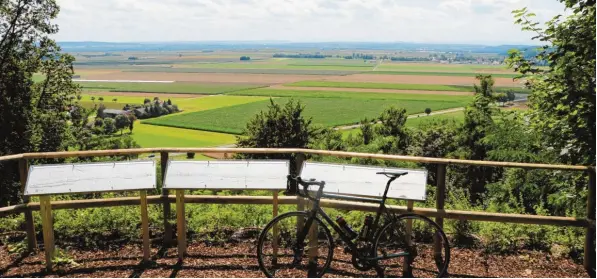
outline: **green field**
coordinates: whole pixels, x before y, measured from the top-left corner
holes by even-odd
[[[96,90],[118,92],[138,92],[161,93],[172,93],[195,94],[218,94],[235,91],[260,87],[259,85],[219,84],[182,82],[164,83],[146,83],[108,82],[79,82],[79,84],[85,91]]]
[[[402,93],[390,94],[386,93],[368,92],[342,91],[321,91],[315,90],[311,91],[301,90],[286,90],[265,88],[251,90],[239,91],[227,94],[227,96],[256,96],[279,97],[315,98],[360,99],[393,100],[409,100],[432,101],[469,102],[472,98],[472,96],[464,95],[443,95],[439,92],[436,94],[424,94]]]
[[[411,84],[389,83],[356,82],[346,82],[324,81],[300,81],[284,85],[286,86],[307,87],[322,87],[345,88],[383,89],[406,90],[440,91],[474,92],[473,86],[457,85],[420,84]],[[528,89],[525,89],[517,87],[496,87],[493,89],[497,92],[504,92],[507,90],[512,90],[519,93],[528,92]]]
[[[366,117],[370,118],[377,117],[386,107],[393,106],[406,108],[409,114],[422,113],[427,106],[433,110],[439,110],[463,106],[467,102],[463,101],[420,100],[376,99],[352,98],[298,98],[305,107],[305,117],[313,117],[313,122],[327,127],[356,123]],[[246,104],[171,116],[146,120],[142,123],[183,128],[203,130],[237,134],[241,133],[248,120],[261,111],[266,110],[269,100]],[[274,101],[281,104],[288,102],[289,98],[279,98]]]
[[[377,70],[373,71],[362,72],[362,74],[372,74],[395,75],[405,75],[428,76],[459,76],[474,77],[482,73],[474,72],[430,72],[424,71],[426,72],[420,71],[380,71]],[[491,73],[491,76],[497,78],[514,78],[519,76],[519,74],[511,73],[513,74],[503,73]]]
[[[199,111],[208,110],[237,105],[249,103],[266,100],[268,99],[267,97],[251,96],[238,96],[218,95],[216,96],[209,96],[197,98],[191,98],[177,99],[175,104],[179,105],[179,109],[186,111],[184,112]]]
[[[194,130],[183,129],[143,124],[137,121],[134,126],[132,137],[137,143],[143,147],[211,147],[226,144],[231,144],[236,142],[236,139],[234,135],[211,132]]]
[[[442,120],[444,119],[453,120],[457,122],[462,123],[464,122],[464,111],[455,111],[457,112],[452,112],[441,114],[426,116],[415,117],[407,119],[406,126],[411,127],[417,127],[421,125],[422,124],[437,120]]]
[[[464,122],[464,111],[457,111],[453,112],[442,114],[409,118],[408,118],[405,125],[408,127],[417,127],[422,124],[427,123],[433,121],[445,119],[450,119],[460,123]],[[360,130],[359,128],[354,128],[356,129],[341,130],[342,135],[344,139],[348,137],[351,133],[353,136],[357,136]]]

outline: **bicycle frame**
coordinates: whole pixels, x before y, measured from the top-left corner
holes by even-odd
[[[372,203],[380,203],[373,223],[370,229],[377,233],[367,235],[367,240],[372,242],[377,235],[380,220],[382,214],[386,213],[394,219],[394,215],[388,213],[385,203],[387,199],[387,195],[390,184],[398,177],[392,177],[387,183],[384,193],[381,199],[350,196],[330,194],[323,194],[323,187],[320,187],[314,200],[312,208],[308,213],[308,217],[301,232],[298,235],[298,243],[302,243],[309,233],[313,220],[317,217],[318,213],[323,218],[323,222],[326,223],[336,231],[344,243],[349,247],[352,254],[357,253],[358,250],[357,245],[344,231],[340,226],[325,213],[319,204],[321,198],[342,199],[352,201]],[[367,258],[364,260],[377,260],[408,256],[408,252],[398,254],[374,258]]]

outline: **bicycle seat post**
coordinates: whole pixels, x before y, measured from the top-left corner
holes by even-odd
[[[397,176],[393,176],[391,177],[390,177],[386,185],[384,193],[382,197],[382,202],[384,205],[387,198],[387,196],[389,189],[389,188],[392,182],[398,178]]]

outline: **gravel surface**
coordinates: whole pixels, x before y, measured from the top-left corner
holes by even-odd
[[[177,263],[176,248],[162,249],[155,245],[152,248],[153,261],[148,264],[141,264],[142,252],[139,244],[130,244],[97,250],[67,250],[66,252],[77,264],[57,266],[53,273],[46,272],[44,266],[44,256],[42,251],[26,256],[9,254],[6,246],[0,246],[0,277],[175,277],[264,277],[258,267],[254,244],[249,242],[237,244],[208,245],[196,242],[189,245],[187,256],[182,264]],[[520,251],[516,254],[508,255],[485,255],[482,250],[451,248],[452,255],[449,269],[451,277],[587,277],[582,266],[564,258],[553,258],[547,253],[532,251]],[[343,253],[342,248],[336,247],[331,269],[324,277],[368,277],[375,276],[375,271],[359,272],[350,265],[350,256]]]

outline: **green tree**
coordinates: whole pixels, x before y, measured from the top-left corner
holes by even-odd
[[[424,112],[425,112],[426,115],[428,115],[432,112],[431,108],[426,108]]]
[[[303,115],[304,107],[300,102],[292,99],[282,107],[271,99],[267,111],[262,111],[249,120],[246,127],[243,131],[243,136],[237,136],[237,147],[244,147],[269,148],[307,148],[310,143],[314,141],[317,131],[312,125],[311,119],[306,119]],[[245,154],[241,157],[248,158],[257,158],[272,159],[289,158],[289,154]]]
[[[535,39],[545,43],[534,58],[528,60],[521,51],[511,50],[506,63],[527,78],[527,85],[532,91],[529,100],[530,115],[534,130],[541,133],[547,146],[560,151],[560,159],[565,163],[595,165],[595,129],[595,91],[596,39],[595,0],[560,0],[571,14],[567,16],[558,15],[546,23],[546,27],[542,28],[533,19],[534,15],[525,8],[513,11],[517,24],[521,25],[523,30],[532,31]],[[540,62],[547,62],[547,69],[537,67]]]
[[[114,133],[117,129],[115,124],[115,120],[112,118],[105,118],[103,123],[104,133],[108,135],[110,135]]]
[[[105,108],[106,109],[105,105],[100,103],[98,108],[97,111],[97,117],[100,118],[106,118],[106,114],[104,112]]]
[[[409,135],[405,125],[407,118],[406,109],[402,108],[396,108],[392,106],[383,111],[379,118],[381,125],[377,126],[377,132],[382,138],[378,138],[378,143],[383,153],[404,154],[409,142]]]
[[[131,134],[132,132],[134,127],[134,123],[136,120],[136,119],[135,115],[131,113],[132,114],[128,114],[129,124],[129,130]]]
[[[479,85],[474,84],[475,93],[473,102],[465,108],[465,115],[464,122],[458,134],[457,140],[459,148],[455,151],[454,155],[460,159],[479,160],[483,160],[487,157],[487,153],[491,147],[483,140],[494,123],[492,117],[492,110],[489,105],[493,102],[493,86],[494,82],[490,75],[478,75]],[[482,195],[485,191],[485,186],[494,179],[495,168],[471,166],[453,167],[453,169],[457,170],[455,175],[457,182],[455,183],[468,189],[470,196],[471,202],[475,204],[481,202]]]
[[[96,99],[94,96],[90,96],[92,97],[90,99],[93,101],[91,102],[95,102],[95,98]]]
[[[373,140],[374,135],[374,131],[372,121],[366,118],[360,121],[360,134],[363,140],[363,144],[367,145],[368,144]]]
[[[507,97],[507,101],[513,102],[516,98],[516,94],[511,90],[507,90],[506,93]]]
[[[72,80],[72,63],[74,59],[71,55],[60,53],[60,47],[49,37],[59,30],[51,21],[58,15],[59,9],[55,1],[25,1],[8,0],[0,2],[0,126],[0,155],[40,151],[61,151],[66,149],[71,139],[70,129],[66,124],[72,118],[66,108],[70,107],[75,117],[79,117],[76,94],[79,94],[79,88]],[[20,201],[18,178],[18,170],[15,162],[0,163],[0,207]],[[33,81],[33,73],[41,73],[45,77],[39,82]],[[80,119],[74,119],[78,124]]]
[[[98,99],[101,103],[102,102],[104,101],[104,98],[100,96]]]
[[[497,93],[494,97],[500,104],[501,102],[501,106],[505,106],[505,104],[508,100],[508,95],[505,93]]]
[[[418,130],[413,135],[412,143],[410,146],[410,154],[417,156],[425,157],[444,158],[449,157],[451,153],[455,152],[457,148],[457,144],[454,139],[457,137],[460,127],[457,122],[451,119],[444,119],[440,120],[435,120],[424,122],[420,125]],[[436,181],[437,165],[433,164],[421,164],[429,170],[428,177],[429,184],[436,185]]]
[[[114,120],[115,120],[115,125],[116,129],[121,131],[121,136],[122,134],[124,129],[128,127],[129,127],[130,123],[128,116],[120,114],[116,116]]]

